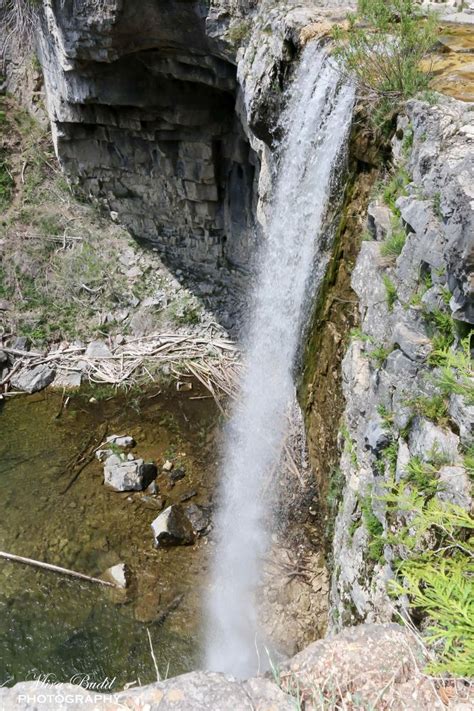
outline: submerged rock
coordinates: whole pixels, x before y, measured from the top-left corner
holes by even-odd
[[[151,526],[154,538],[155,546],[189,545],[193,543],[195,539],[195,533],[191,522],[180,505],[171,505],[164,511],[152,522]]]
[[[14,389],[20,390],[31,394],[39,391],[45,388],[54,380],[55,374],[55,370],[45,365],[39,365],[31,369],[24,369],[12,377],[11,384]]]
[[[106,459],[104,469],[104,484],[115,491],[140,491],[147,488],[157,476],[157,467],[152,463],[145,463],[143,459],[132,459],[134,460],[123,459],[120,455],[112,454]]]

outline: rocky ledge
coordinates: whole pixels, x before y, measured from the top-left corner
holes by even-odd
[[[98,690],[88,690],[86,678],[81,685],[63,684],[53,685],[39,681],[22,682],[10,689],[0,688],[0,706],[13,711],[58,711],[65,708],[72,711],[94,706],[109,711],[120,709],[159,711],[246,711],[289,711],[304,707],[307,711],[325,708],[389,708],[395,711],[433,711],[446,708],[443,699],[449,699],[452,711],[467,711],[474,698],[466,684],[436,683],[422,672],[423,652],[415,637],[398,625],[363,625],[348,630],[332,639],[315,642],[271,674],[240,681],[225,674],[197,671],[143,687],[104,695]]]

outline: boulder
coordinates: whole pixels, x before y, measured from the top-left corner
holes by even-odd
[[[186,517],[188,518],[191,523],[193,530],[196,535],[200,534],[202,535],[206,532],[211,522],[210,512],[208,508],[195,504],[189,504],[184,509]]]
[[[378,241],[382,241],[392,233],[392,222],[393,216],[391,210],[386,205],[382,204],[370,203],[368,207],[368,219],[367,224],[369,232],[373,235],[374,239]]]
[[[85,358],[109,358],[113,356],[109,348],[104,342],[99,340],[95,340],[90,342],[85,352]]]
[[[401,350],[410,360],[417,361],[424,361],[432,350],[432,345],[429,339],[422,333],[414,330],[410,328],[402,322],[398,322],[395,327],[393,337],[393,342],[398,345]]]
[[[444,429],[425,419],[416,416],[409,437],[409,446],[411,455],[420,457],[423,461],[429,461],[436,457],[442,457],[446,463],[452,464],[455,463],[458,456],[459,437],[451,431]]]
[[[441,490],[437,494],[438,498],[461,507],[468,511],[470,510],[472,505],[471,484],[466,471],[463,467],[457,466],[443,466],[439,471],[438,475],[441,486]]]
[[[171,505],[154,520],[151,525],[152,530],[156,547],[161,546],[188,545],[193,543],[195,539],[195,535],[191,522],[180,505]]]
[[[135,459],[131,460],[125,459],[124,455],[121,456],[113,454],[106,459],[104,467],[104,484],[115,491],[140,491],[148,487],[157,475],[157,467],[152,463],[144,463],[143,459]]]
[[[41,390],[48,386],[54,380],[55,374],[55,370],[45,365],[39,365],[31,369],[23,369],[12,377],[11,384],[14,389],[20,390],[31,394]]]

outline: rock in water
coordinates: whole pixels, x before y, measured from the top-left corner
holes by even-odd
[[[29,393],[34,393],[43,389],[53,381],[55,376],[55,370],[45,365],[39,365],[31,369],[24,369],[11,378],[11,384],[13,388]]]
[[[203,535],[206,533],[211,521],[209,511],[206,507],[200,506],[196,504],[190,504],[185,507],[185,514],[191,523],[194,533]]]
[[[135,459],[131,461],[122,459],[120,456],[113,454],[106,459],[104,467],[104,484],[115,491],[140,491],[148,487],[157,475],[157,467],[152,463],[144,463],[143,459]]]
[[[135,441],[132,436],[126,435],[111,435],[106,438],[106,443],[110,444],[114,444],[119,447],[126,448],[135,446]]]
[[[194,543],[195,537],[192,525],[182,509],[179,505],[171,505],[154,520],[151,525],[153,533],[155,545],[156,547],[161,546],[188,545]]]
[[[129,583],[130,577],[130,572],[127,566],[123,563],[118,563],[120,564],[115,565],[108,569],[104,572],[103,577],[109,580],[114,583],[117,587],[122,589],[126,589]]]

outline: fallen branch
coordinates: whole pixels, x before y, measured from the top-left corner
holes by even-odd
[[[96,583],[101,585],[115,588],[117,586],[113,583],[65,568],[24,557],[0,551],[0,558],[13,562],[17,562],[53,572],[81,579],[90,582]]]

